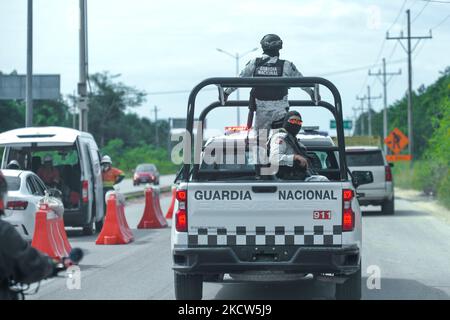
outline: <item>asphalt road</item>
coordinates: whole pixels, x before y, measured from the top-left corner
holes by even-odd
[[[133,184],[133,180],[131,179],[124,179],[122,182],[117,185],[119,187],[119,191],[123,193],[126,193],[138,191],[143,191],[145,188],[145,184],[142,184],[138,186],[134,186]],[[160,178],[160,187],[171,186],[175,178],[175,175],[161,175]]]
[[[363,299],[450,299],[450,226],[425,212],[418,211],[414,201],[396,198],[396,216],[384,216],[376,209],[364,210],[363,257]],[[29,299],[174,299],[173,280],[170,251],[170,228],[155,230],[133,230],[136,240],[132,244],[116,246],[95,246],[95,237],[83,237],[76,231],[70,231],[70,240],[73,246],[80,247],[88,251],[81,265],[82,277],[81,290],[67,290],[64,278],[53,279],[42,283],[39,293]],[[250,284],[204,284],[204,299],[332,299],[334,295],[334,288],[333,284],[306,279],[299,281],[277,284],[272,283]],[[142,200],[135,200],[126,207],[127,220],[132,229],[137,225],[143,210]],[[379,266],[381,274],[381,289],[368,290],[366,284],[368,274],[365,270],[372,265]],[[168,206],[170,198],[166,196],[160,200],[164,212]]]

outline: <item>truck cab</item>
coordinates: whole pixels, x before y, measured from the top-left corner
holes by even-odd
[[[346,165],[341,102],[339,92],[329,81],[319,78],[214,78],[206,80],[195,87],[189,98],[187,132],[192,134],[196,93],[206,85],[213,84],[222,87],[288,86],[292,88],[325,86],[333,93],[334,104],[321,101],[290,101],[291,108],[311,107],[316,108],[324,107],[334,114],[337,123],[338,145],[334,145],[331,138],[305,131],[297,137],[307,146],[309,155],[318,174],[327,178],[316,180],[281,180],[274,174],[266,174],[267,164],[263,159],[267,153],[266,144],[260,141],[260,135],[250,128],[209,139],[203,146],[194,146],[193,163],[185,154],[184,167],[177,186],[175,211],[171,241],[176,299],[201,299],[203,281],[280,281],[312,275],[318,279],[326,278],[336,283],[336,299],[359,299],[361,295],[361,214],[354,187],[374,180],[369,171],[360,171],[350,174]],[[212,109],[222,107],[228,108],[246,106],[247,101],[218,101],[207,107],[199,117],[201,123]],[[190,151],[191,141],[185,145]]]

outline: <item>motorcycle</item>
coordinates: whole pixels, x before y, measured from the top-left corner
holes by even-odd
[[[83,259],[84,253],[82,249],[78,248],[73,248],[68,257],[64,257],[59,261],[56,264],[53,274],[44,280],[57,277],[64,278],[65,276],[58,275],[62,272],[66,272],[70,267],[80,264],[78,263]],[[36,295],[39,291],[41,282],[39,280],[35,289],[33,291],[31,288],[31,284],[11,283],[10,288],[11,291],[14,292],[18,299],[19,300],[25,300],[25,296]]]

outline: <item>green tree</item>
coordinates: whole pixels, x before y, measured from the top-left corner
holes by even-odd
[[[129,108],[135,107],[141,105],[145,100],[145,93],[133,87],[128,86],[116,80],[120,75],[112,75],[107,72],[92,74],[90,78],[92,85],[91,92],[89,95],[89,122],[88,126],[99,144],[103,147],[108,140],[118,137],[117,132],[117,123],[124,115],[125,111]]]

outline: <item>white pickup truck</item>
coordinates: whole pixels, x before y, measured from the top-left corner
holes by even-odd
[[[359,299],[361,295],[361,215],[355,191],[356,186],[374,181],[370,171],[354,172],[352,179],[346,165],[341,102],[339,93],[332,83],[322,78],[212,78],[204,81],[194,88],[189,100],[187,132],[192,134],[196,95],[204,86],[212,84],[227,87],[279,86],[296,87],[313,87],[318,92],[318,84],[327,87],[334,96],[334,104],[321,101],[290,101],[291,107],[328,108],[336,118],[339,145],[335,146],[329,138],[312,139],[306,135],[300,137],[302,142],[306,141],[311,161],[318,174],[326,176],[329,181],[314,182],[282,180],[273,175],[261,175],[264,165],[256,161],[252,147],[256,136],[253,132],[230,134],[211,139],[203,146],[194,149],[194,157],[200,160],[189,165],[187,157],[179,177],[176,195],[176,206],[171,241],[176,299],[202,299],[202,282],[207,281],[223,282],[229,279],[236,281],[289,281],[311,274],[317,278],[336,282],[336,299]],[[221,107],[243,107],[249,103],[244,101],[214,102],[202,112],[199,118],[201,122],[211,110]],[[213,153],[216,157],[212,163],[205,160],[208,153]],[[190,151],[191,141],[184,146]]]

